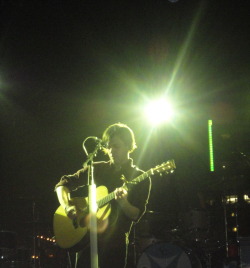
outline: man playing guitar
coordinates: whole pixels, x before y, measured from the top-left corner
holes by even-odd
[[[96,187],[105,186],[109,193],[113,191],[114,195],[114,199],[109,202],[108,209],[111,209],[107,217],[103,216],[97,222],[103,221],[98,226],[98,248],[99,264],[100,268],[107,268],[114,267],[118,268],[127,267],[133,267],[128,263],[127,256],[127,252],[129,240],[129,234],[133,223],[138,221],[145,212],[150,193],[151,185],[151,181],[148,177],[139,184],[135,184],[130,188],[122,187],[125,180],[130,181],[134,178],[144,173],[134,165],[130,155],[136,147],[136,145],[133,131],[125,124],[118,123],[109,126],[104,132],[102,140],[107,144],[106,152],[110,160],[106,162],[94,162],[94,176]],[[86,188],[87,180],[87,171],[88,167],[84,167],[72,175],[64,175],[56,186],[56,191],[58,199],[68,218],[73,221],[78,218],[81,213],[82,209],[79,205],[71,200],[70,193],[81,187]],[[91,267],[90,262],[90,251],[88,246],[81,249],[77,248],[76,267]],[[86,221],[87,216],[83,219]]]

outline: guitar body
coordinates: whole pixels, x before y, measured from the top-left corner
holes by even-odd
[[[86,221],[88,214],[87,210],[88,208],[88,198],[81,198],[79,197],[71,199],[72,203],[77,205],[81,210],[80,214],[74,222],[69,218],[67,216],[63,207],[60,205],[54,214],[53,223],[54,233],[57,245],[62,248],[67,249],[71,248],[75,246],[80,243],[87,234],[89,229],[89,227]],[[111,212],[111,208],[109,203],[104,206],[98,209],[97,214],[97,218],[98,222],[101,222],[107,218]],[[96,190],[96,197],[97,201],[103,198],[108,195],[108,189],[104,186],[99,186]]]

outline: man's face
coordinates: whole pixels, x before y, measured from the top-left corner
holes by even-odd
[[[113,160],[115,164],[121,165],[127,161],[128,157],[128,153],[129,149],[128,148],[123,141],[118,136],[114,136],[111,140],[110,138],[109,147],[110,153]]]

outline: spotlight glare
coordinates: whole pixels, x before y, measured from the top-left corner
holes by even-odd
[[[169,103],[162,99],[161,99],[149,103],[147,107],[145,109],[145,113],[148,119],[152,124],[157,125],[164,122],[169,121],[173,115],[173,111],[171,106]]]

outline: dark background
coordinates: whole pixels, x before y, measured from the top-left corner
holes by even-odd
[[[177,196],[171,189],[171,180],[167,175],[154,180],[149,209],[166,213],[180,210],[177,204],[188,202],[194,207],[199,205],[192,200],[190,192],[209,191],[208,199],[220,195],[224,188],[221,182],[225,176],[231,181],[227,184],[234,194],[240,180],[240,193],[247,193],[249,189],[247,156],[242,158],[241,152],[248,156],[250,152],[249,139],[250,100],[249,83],[250,58],[249,11],[247,1],[217,1],[180,0],[175,2],[166,0],[142,1],[32,1],[24,0],[2,1],[0,17],[0,101],[1,143],[1,229],[17,231],[20,236],[27,231],[30,236],[34,220],[46,232],[53,235],[51,227],[53,213],[58,205],[54,190],[54,186],[62,175],[72,173],[81,167],[86,158],[82,148],[82,142],[88,135],[101,137],[103,131],[109,124],[120,122],[128,124],[135,132],[138,148],[132,156],[141,168],[146,170],[169,159],[175,158],[177,169],[173,180],[179,187]],[[172,101],[177,114],[173,121],[153,129],[142,114],[142,109],[147,101],[163,95]],[[215,162],[215,174],[209,172],[207,119],[213,119]],[[221,170],[222,162],[227,164],[226,175]]]

